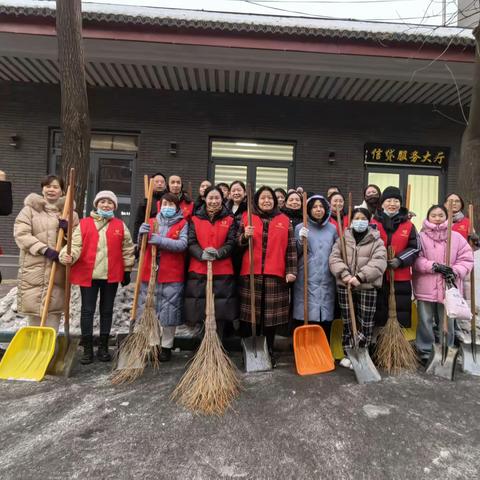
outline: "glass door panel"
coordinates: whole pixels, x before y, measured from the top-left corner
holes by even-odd
[[[419,231],[423,221],[429,208],[434,204],[438,203],[439,195],[439,176],[433,175],[408,175],[407,183],[411,185],[410,210],[417,215],[411,219]]]
[[[368,172],[368,184],[375,184],[383,191],[386,187],[391,186],[400,187],[400,174],[393,173],[375,172]]]
[[[256,167],[256,190],[264,185],[269,186],[274,189],[280,187],[286,190],[288,189],[288,175],[289,173],[288,168],[264,167]]]
[[[230,185],[234,180],[240,180],[246,183],[247,181],[247,175],[248,167],[244,165],[236,165],[216,164],[214,172],[214,183],[217,184],[221,182],[224,182]]]

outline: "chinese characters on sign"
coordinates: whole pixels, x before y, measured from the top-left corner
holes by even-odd
[[[404,166],[418,166],[445,169],[447,166],[450,147],[425,146],[368,143],[366,143],[365,146],[365,164],[374,164]]]

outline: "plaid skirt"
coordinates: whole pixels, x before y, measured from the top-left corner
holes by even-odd
[[[266,327],[270,327],[288,323],[289,319],[289,287],[283,278],[274,276],[260,275],[255,275],[255,304],[256,322]],[[250,292],[250,285],[249,276],[240,276],[240,284],[239,288],[240,300],[240,320],[251,323]]]

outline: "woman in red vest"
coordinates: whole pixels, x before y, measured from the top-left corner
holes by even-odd
[[[169,192],[177,196],[179,200],[180,204],[180,208],[182,211],[184,218],[188,221],[190,220],[193,214],[194,210],[194,203],[183,190],[183,185],[181,177],[178,175],[170,175],[168,179],[167,188]]]
[[[349,225],[349,219],[345,211],[345,200],[343,195],[338,191],[332,193],[328,199],[331,207],[331,211],[330,222],[335,226],[337,230],[337,234],[340,235],[338,224],[337,213],[337,209],[340,209],[340,215],[343,222],[343,229],[345,230]]]
[[[150,219],[149,223],[143,223],[139,230],[139,234],[148,234],[149,249],[147,249],[142,273],[142,282],[139,304],[139,316],[142,311],[151,271],[152,244],[157,247],[157,260],[158,268],[156,294],[156,312],[162,328],[161,350],[159,358],[160,362],[166,362],[170,360],[175,336],[176,327],[183,323],[182,318],[186,251],[188,244],[188,223],[183,217],[177,196],[171,193],[167,193],[162,196],[160,211],[155,218]]]
[[[397,187],[389,186],[383,191],[380,201],[382,210],[378,211],[372,222],[377,228],[386,247],[391,245],[394,250],[395,257],[389,261],[386,275],[382,287],[377,296],[377,308],[375,316],[375,326],[383,326],[386,322],[388,315],[388,296],[390,279],[388,272],[389,268],[394,268],[394,282],[397,314],[398,320],[402,327],[407,328],[411,326],[411,314],[412,292],[411,280],[412,276],[411,268],[419,252],[418,234],[415,227],[408,217],[408,210],[402,206],[402,195]]]
[[[205,297],[207,270],[207,261],[213,261],[213,290],[215,302],[215,313],[218,336],[222,338],[225,321],[232,321],[238,318],[238,303],[232,259],[232,254],[236,236],[236,225],[233,217],[223,203],[223,194],[221,189],[211,186],[205,192],[205,203],[190,220],[188,240],[190,259],[188,275],[185,292],[185,322],[191,326],[203,323],[205,319]]]
[[[240,280],[240,305],[241,335],[245,337],[251,335],[250,287],[249,278],[250,268],[249,253],[247,249],[249,238],[253,236],[255,290],[255,305],[258,323],[257,330],[266,336],[268,346],[271,356],[273,352],[275,331],[278,325],[287,324],[289,319],[289,283],[296,281],[297,269],[297,256],[294,232],[289,218],[278,210],[278,201],[274,192],[270,187],[262,186],[255,194],[252,209],[252,225],[248,225],[248,217],[246,211],[243,215],[238,237],[238,243],[244,249]]]
[[[470,219],[464,216],[464,210],[465,206],[463,200],[461,196],[455,193],[451,193],[445,198],[444,206],[448,209],[449,200],[452,200],[452,204],[453,220],[452,230],[457,232],[461,234],[466,240],[471,240],[476,247],[478,247],[480,239],[476,233],[470,234]]]
[[[114,302],[119,282],[124,286],[130,284],[130,275],[134,262],[134,247],[129,230],[123,221],[114,217],[114,212],[118,207],[118,201],[116,195],[110,191],[101,191],[96,196],[94,202],[94,208],[89,217],[83,218],[73,234],[71,255],[67,255],[65,246],[60,253],[59,258],[63,264],[73,264],[71,270],[71,283],[80,286],[82,303],[80,321],[84,353],[80,361],[83,364],[93,363],[93,324],[97,298],[100,293],[100,339],[97,357],[102,362],[110,361],[111,357],[108,350],[108,343],[112,322]]]

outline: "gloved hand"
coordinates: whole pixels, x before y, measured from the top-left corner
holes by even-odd
[[[201,260],[206,261],[213,261],[215,260],[215,256],[205,250],[204,249],[201,256]]]
[[[214,259],[217,259],[219,255],[218,250],[213,247],[208,247],[204,250],[208,253],[214,257]]]
[[[480,237],[475,233],[471,233],[468,238],[469,240],[475,248],[479,248],[480,246]]]
[[[142,223],[139,229],[139,235],[148,234],[150,231],[150,224],[148,223]]]
[[[123,280],[121,283],[122,286],[124,287],[130,284],[131,280],[131,272],[125,270]]]
[[[68,228],[68,220],[64,219],[59,219],[59,228],[63,230],[66,235]]]
[[[439,273],[446,279],[447,276],[453,276],[455,279],[455,275],[452,268],[448,266],[442,264],[436,263],[434,263],[432,268],[433,272]]]
[[[150,239],[148,241],[149,245],[150,244],[160,245],[162,242],[162,236],[158,234],[152,234]]]
[[[299,234],[300,238],[308,238],[308,235],[309,231],[307,227],[303,227],[299,230]]]
[[[387,261],[388,268],[396,269],[400,267],[401,265],[401,260],[396,257],[395,257],[392,259]]]
[[[54,261],[58,262],[59,260],[59,251],[58,253],[55,249],[47,248],[43,254],[45,257],[52,261]]]

